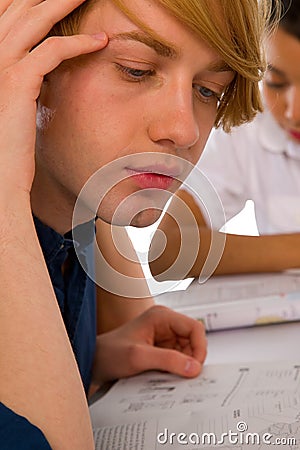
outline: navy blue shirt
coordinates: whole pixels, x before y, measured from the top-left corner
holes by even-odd
[[[73,240],[73,233],[70,232],[63,236],[44,224],[39,219],[34,218],[37,233],[61,312],[80,372],[84,388],[87,394],[91,380],[91,373],[96,342],[96,289],[93,281],[94,271],[94,260],[93,243],[95,235],[95,222],[93,221],[80,225],[76,229],[75,236],[80,236],[80,242]],[[32,449],[47,450],[51,448],[40,430],[32,425],[24,418],[16,414],[0,403],[0,449],[19,450]],[[65,264],[63,273],[61,267]]]

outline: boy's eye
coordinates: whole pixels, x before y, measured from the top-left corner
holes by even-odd
[[[127,76],[127,78],[132,80],[135,81],[143,81],[147,76],[151,76],[154,74],[154,70],[152,69],[143,70],[125,66],[118,64],[116,64],[116,68],[121,72]]]
[[[141,82],[146,81],[150,77],[155,75],[155,69],[141,69],[125,66],[116,62],[115,64],[116,69],[124,75],[127,80],[135,82]],[[222,95],[217,93],[210,89],[204,86],[195,83],[193,86],[197,93],[197,95],[202,101],[207,102],[214,100],[219,101]]]
[[[213,96],[214,94],[215,93],[211,90],[205,87],[202,87],[202,86],[198,88],[200,94],[204,97],[209,98]]]
[[[220,95],[208,88],[204,86],[197,85],[193,85],[196,90],[198,95],[201,99],[205,101],[213,100],[220,100],[221,96],[221,93]]]

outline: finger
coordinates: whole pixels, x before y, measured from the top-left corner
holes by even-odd
[[[32,7],[38,5],[42,0],[18,0],[20,1],[14,0],[15,1],[9,0],[11,1],[7,1],[7,5],[3,12],[0,16],[0,43],[4,39],[10,30],[17,22],[21,17],[25,15],[28,10]]]
[[[28,56],[28,61],[29,65],[36,64],[36,68],[40,68],[40,72],[45,74],[51,71],[64,60],[69,59],[88,53],[103,49],[108,44],[108,37],[103,31],[97,35],[93,36],[89,35],[76,35],[65,37],[52,37],[47,39],[38,47],[31,52]]]
[[[66,1],[50,0],[45,0],[27,10],[18,19],[15,23],[11,24],[11,16],[7,22],[9,23],[2,24],[0,33],[2,33],[2,28],[6,34],[2,40],[0,50],[1,54],[1,58],[6,57],[10,55],[14,58],[20,58],[46,36],[53,26],[56,23],[62,19],[83,2],[83,0],[70,0]]]
[[[191,378],[198,376],[202,369],[202,364],[197,360],[175,350],[164,349],[150,346],[142,346],[140,350],[140,354],[137,360],[139,365],[138,369],[139,371],[154,370],[160,370],[172,373],[184,377]]]
[[[193,357],[197,359],[199,362],[203,362],[206,356],[206,345],[205,329],[202,323],[195,320],[182,314],[176,313],[177,314],[172,316],[171,328],[176,335],[179,342],[183,337],[185,342],[189,341],[189,345],[191,349],[191,353]]]
[[[66,37],[56,37],[50,38],[45,41],[25,58],[7,70],[9,74],[5,81],[2,77],[0,80],[3,86],[5,82],[6,90],[10,96],[16,99],[24,97],[23,93],[26,89],[29,93],[29,97],[36,100],[39,95],[42,82],[45,75],[53,70],[63,61],[83,54],[101,50],[107,43],[107,37],[105,33],[100,33],[97,37],[86,35],[77,35]]]
[[[194,324],[191,335],[190,336],[190,344],[192,352],[192,356],[202,363],[203,363],[206,357],[207,353],[207,342],[205,328],[202,322],[197,321],[193,319],[194,320]]]
[[[174,311],[160,306],[156,306],[147,311],[152,312],[153,316],[150,320],[154,320],[155,334],[155,339],[157,343],[164,341],[173,336],[179,341],[183,338],[189,341],[189,343],[193,357],[202,362],[204,361],[206,354],[206,346],[205,329],[202,323],[197,321],[196,320]]]

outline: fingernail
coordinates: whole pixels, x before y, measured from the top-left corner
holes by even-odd
[[[106,37],[106,33],[102,32],[98,32],[100,33],[94,34],[91,36],[98,40],[106,40],[107,36]]]
[[[185,373],[189,374],[191,373],[195,374],[193,373],[199,372],[200,368],[200,364],[197,360],[193,359],[188,359],[185,366]]]

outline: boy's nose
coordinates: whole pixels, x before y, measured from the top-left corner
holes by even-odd
[[[194,107],[193,96],[191,92],[187,93],[177,92],[171,96],[167,95],[161,98],[160,105],[156,105],[156,109],[157,113],[154,120],[151,121],[148,131],[151,140],[165,146],[173,147],[179,150],[186,150],[195,145],[199,139],[200,134],[198,121],[195,114]]]

